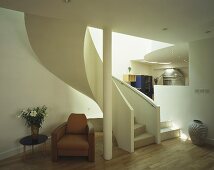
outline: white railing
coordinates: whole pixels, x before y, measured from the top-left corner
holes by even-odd
[[[134,152],[134,111],[133,109],[126,98],[124,96],[114,81],[113,80],[112,89],[113,95],[112,93],[113,105],[112,109],[113,115],[113,120],[112,118],[113,124],[113,133],[116,138],[118,145],[118,147],[127,151],[131,153],[132,152]]]
[[[120,90],[124,96],[128,101],[134,110],[135,121],[140,124],[146,125],[146,129],[149,133],[154,135],[156,140],[156,143],[160,143],[160,106],[156,105],[153,100],[148,97],[147,96],[128,84],[114,77],[113,78],[114,82],[115,82]]]
[[[147,101],[154,107],[158,107],[159,106],[155,104],[153,100],[144,94],[142,93],[138,90],[132,86],[127,83],[122,81],[119,79],[115,77],[113,77],[113,79],[118,81],[122,84],[126,86],[136,93],[137,94],[142,97]]]

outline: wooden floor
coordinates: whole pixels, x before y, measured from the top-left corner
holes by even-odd
[[[86,158],[82,157],[61,158],[58,162],[54,163],[51,160],[50,151],[49,147],[45,154],[43,154],[41,149],[42,147],[34,151],[34,153],[29,152],[25,160],[22,159],[22,155],[19,155],[0,161],[0,170],[145,170],[200,170],[214,170],[214,147],[210,146],[198,147],[194,145],[189,141],[184,142],[179,139],[175,139],[166,141],[159,145],[156,144],[141,148],[136,150],[134,153],[130,154],[114,146],[113,151],[113,159],[109,161],[105,161],[102,156],[103,151],[102,140],[102,135],[97,133],[96,138],[96,159],[95,163],[88,162]]]

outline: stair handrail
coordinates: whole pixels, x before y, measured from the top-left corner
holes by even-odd
[[[120,80],[121,79],[115,78],[117,77],[112,76],[112,78],[118,81],[123,85],[127,86],[129,88],[144,99],[155,108],[161,107],[158,105],[150,98],[143,93],[138,90],[132,86],[125,82]]]

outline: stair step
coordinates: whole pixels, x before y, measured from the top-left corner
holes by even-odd
[[[134,138],[134,147],[135,149],[141,147],[149,145],[155,143],[155,139],[154,135],[152,135],[148,133],[144,133]]]
[[[175,128],[169,127],[171,128],[163,128],[160,130],[161,134],[161,141],[162,141],[178,137],[180,136],[180,129],[179,128]]]
[[[172,126],[172,121],[162,121],[164,122],[160,122],[160,127],[161,129],[168,128]]]
[[[144,125],[139,124],[135,123],[134,126],[134,137],[141,135],[141,134],[146,132],[146,126]]]

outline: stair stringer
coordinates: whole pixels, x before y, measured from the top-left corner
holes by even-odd
[[[101,110],[103,110],[103,64],[96,49],[92,39],[90,33],[88,29],[86,29],[84,44],[84,56],[86,73],[87,79],[92,92],[95,99],[99,106],[100,106]]]

